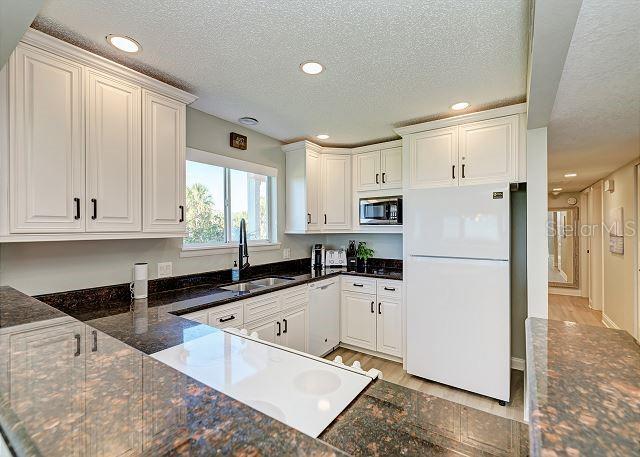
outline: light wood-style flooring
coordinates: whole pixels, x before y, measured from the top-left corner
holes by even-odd
[[[549,319],[554,320],[568,321],[583,324],[604,327],[602,320],[602,312],[589,308],[588,298],[553,294],[549,294],[549,304],[548,315]]]
[[[339,348],[325,357],[331,360],[340,354],[344,364],[351,365],[355,360],[359,360],[364,370],[375,368],[382,371],[384,380],[432,395],[436,397],[443,398],[457,403],[502,417],[524,422],[524,379],[523,372],[513,369],[511,375],[511,402],[504,406],[500,406],[496,400],[410,375],[403,370],[401,363],[396,362],[358,352],[344,348]]]

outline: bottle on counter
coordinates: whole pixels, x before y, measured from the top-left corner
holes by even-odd
[[[232,281],[239,281],[240,277],[240,271],[236,261],[234,259],[234,264],[231,270],[232,272]]]

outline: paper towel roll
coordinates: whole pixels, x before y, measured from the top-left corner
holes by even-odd
[[[148,297],[148,263],[135,263],[133,271],[133,281],[131,285],[132,298],[137,299],[142,299]]]

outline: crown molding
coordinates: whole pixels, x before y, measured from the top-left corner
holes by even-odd
[[[411,125],[394,129],[397,134],[403,137],[415,133],[441,128],[450,127],[473,122],[486,120],[518,114],[522,114],[527,112],[527,103],[521,103],[503,107],[456,116],[438,120]]]
[[[107,59],[34,29],[29,28],[22,38],[21,43],[41,49],[95,69],[101,70],[117,76],[129,82],[186,104],[194,102],[198,97],[182,90]]]
[[[376,151],[384,149],[396,148],[397,147],[402,147],[402,140],[393,140],[391,141],[363,146],[354,148],[350,150],[355,154]]]

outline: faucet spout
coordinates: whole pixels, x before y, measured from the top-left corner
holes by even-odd
[[[248,261],[249,256],[248,251],[248,243],[246,231],[246,222],[243,217],[240,222],[239,239],[239,255],[238,266],[240,271],[241,271],[249,267],[250,265]]]

